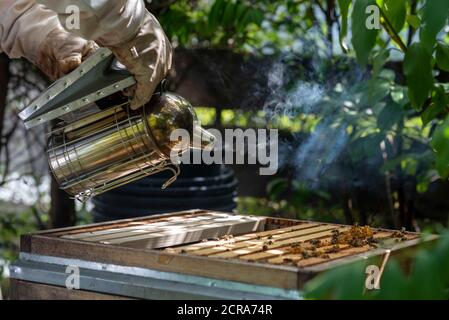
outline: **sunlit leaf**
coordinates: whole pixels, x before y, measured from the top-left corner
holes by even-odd
[[[406,0],[383,0],[383,7],[385,14],[392,25],[394,29],[397,33],[401,30],[405,22],[406,18]]]
[[[421,23],[419,17],[415,15],[407,15],[406,20],[409,25],[412,26],[415,30],[419,28]]]

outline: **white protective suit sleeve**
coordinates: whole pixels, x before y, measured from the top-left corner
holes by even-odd
[[[80,63],[96,49],[97,45],[92,41],[88,41],[73,34],[66,31],[60,24],[57,15],[52,11],[42,5],[38,4],[33,0],[0,0],[0,50],[4,51],[11,58],[18,58],[22,57],[26,58],[38,67],[52,79],[56,79],[76,68]]]
[[[93,40],[105,46],[112,46],[121,44],[133,38],[138,32],[144,20],[146,11],[144,1],[142,0],[34,0],[37,2],[56,12],[61,23],[67,30],[83,38]],[[74,14],[79,10],[79,24],[73,23]]]
[[[56,78],[76,67],[80,62],[94,50],[92,43],[80,40],[85,39],[93,40],[103,46],[110,48],[117,57],[136,78],[137,84],[134,89],[131,107],[134,109],[146,103],[150,98],[157,84],[164,78],[171,67],[172,55],[172,48],[157,19],[146,10],[143,0],[0,0],[0,48],[6,52],[11,58],[25,57],[37,65],[52,78]],[[73,22],[74,16],[79,11],[79,24]],[[66,28],[70,33],[62,32],[62,27]],[[51,51],[50,54],[42,51]]]
[[[136,109],[149,101],[157,85],[166,75],[171,67],[172,59],[172,49],[170,43],[156,18],[145,9],[145,4],[143,0],[35,0],[39,3],[43,4],[57,13],[61,23],[67,30],[84,38],[93,40],[102,46],[108,47],[114,53],[117,58],[135,77],[137,84],[130,93],[133,97],[130,108]],[[80,19],[79,24],[73,22],[73,14],[79,10]],[[80,28],[74,29],[74,25]]]
[[[60,24],[55,13],[50,10],[38,5],[32,0],[0,0],[0,49],[6,53],[11,58],[18,58],[26,56],[29,60],[36,61],[39,47],[50,32]]]

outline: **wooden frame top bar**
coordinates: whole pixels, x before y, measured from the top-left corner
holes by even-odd
[[[178,248],[184,248],[185,252],[173,251],[128,247],[118,244],[107,244],[77,239],[72,235],[115,228],[123,228],[166,221],[174,217],[193,217],[212,213],[223,214],[204,210],[190,210],[186,211],[96,224],[43,231],[21,236],[21,251],[37,255],[52,256],[151,269],[206,277],[274,287],[286,289],[301,290],[305,282],[318,273],[343,264],[369,257],[380,259],[386,249],[377,248],[366,250],[362,252],[355,250],[349,255],[312,265],[299,266],[262,262],[255,260],[239,258],[239,254],[233,255],[229,258],[220,258],[218,254],[202,255],[189,254],[186,248],[199,246],[200,242],[196,245],[183,245]],[[264,217],[266,228],[261,232],[263,236],[269,237],[273,229],[290,227],[295,232],[292,237],[284,235],[279,236],[285,244],[294,243],[294,236],[305,239],[314,238],[308,236],[315,227],[318,235],[328,239],[331,228],[347,228],[349,226],[278,218]],[[417,233],[406,233],[414,236],[389,248],[393,253],[415,248],[422,240]],[[254,241],[254,232],[239,236],[245,241]],[[392,233],[392,230],[374,229],[381,233],[385,232]],[[260,243],[256,240],[253,248],[260,248]],[[426,241],[435,240],[437,236],[429,236]],[[284,249],[281,245],[273,249]],[[242,256],[253,254],[245,252]]]

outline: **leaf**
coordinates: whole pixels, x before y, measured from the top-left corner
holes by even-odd
[[[425,49],[431,52],[436,40],[436,37],[440,30],[445,26],[449,11],[449,1],[443,0],[427,0],[425,6],[424,4],[422,19],[422,24],[420,36],[420,40],[423,44]]]
[[[242,32],[246,26],[246,24],[242,24],[243,19],[246,13],[248,12],[249,8],[242,3],[240,2],[238,2],[236,10],[236,18],[237,22],[236,24],[236,28],[238,32]]]
[[[353,162],[361,161],[368,158],[373,157],[378,153],[380,148],[379,146],[382,140],[385,138],[383,134],[375,133],[358,139],[353,142],[349,150],[349,154]]]
[[[432,136],[431,145],[436,153],[436,168],[441,177],[447,178],[449,174],[449,117],[446,117],[445,121],[436,128]]]
[[[233,26],[236,22],[236,12],[237,6],[232,2],[227,2],[225,6],[225,7],[221,21],[223,27],[228,28]]]
[[[443,299],[447,298],[447,294],[445,294],[445,287],[439,276],[440,272],[439,267],[439,257],[431,253],[433,252],[421,251],[416,258],[413,272],[410,279],[411,286],[410,291],[414,294],[413,299]],[[444,272],[447,270],[441,270]]]
[[[373,64],[372,77],[375,78],[378,76],[381,69],[385,64],[388,58],[389,58],[390,52],[388,48],[384,48],[375,56]]]
[[[379,79],[373,78],[368,81],[368,85],[366,91],[363,95],[360,100],[360,105],[365,106],[373,107],[379,102],[385,98],[390,92],[390,85],[389,81],[385,81],[384,79]]]
[[[377,122],[380,129],[386,131],[384,130],[389,130],[390,128],[401,120],[404,114],[404,111],[402,107],[398,104],[394,103],[390,103],[385,106],[379,114],[377,118]]]
[[[421,23],[421,22],[418,16],[416,15],[407,15],[406,20],[409,25],[412,26],[415,30],[419,28]]]
[[[357,262],[351,264],[336,268],[330,270],[317,276],[310,281],[306,283],[304,290],[306,299],[335,299],[339,300],[346,299],[363,299],[363,290],[365,283],[365,271],[366,267],[364,262]]]
[[[209,11],[208,21],[210,30],[215,30],[217,27],[223,14],[226,4],[227,3],[223,0],[216,0],[212,6],[210,12]]]
[[[436,62],[439,68],[442,70],[449,72],[449,46],[445,44],[439,43],[437,44],[436,53]]]
[[[445,111],[448,103],[446,96],[446,94],[443,87],[438,87],[434,96],[431,103],[422,114],[421,116],[423,123],[423,125],[427,125],[427,124]]]
[[[352,15],[352,43],[356,53],[357,59],[361,64],[367,64],[370,53],[374,46],[376,42],[378,31],[377,29],[371,29],[371,30],[366,27],[366,22],[369,16],[366,12],[367,7],[371,5],[376,5],[375,0],[356,0],[353,10]]]
[[[418,43],[414,43],[408,48],[404,61],[404,73],[406,77],[409,91],[409,98],[411,103],[414,108],[420,108],[429,95],[433,87],[434,80],[432,73],[431,55]]]
[[[248,24],[253,23],[259,26],[262,22],[264,17],[262,12],[258,10],[250,8],[242,15],[242,16],[240,20],[239,21],[240,28],[245,28]]]
[[[345,42],[345,38],[347,34],[348,20],[348,13],[351,0],[338,0],[338,4],[340,9],[341,21],[341,28],[339,36],[340,44],[341,47],[344,52],[347,52],[348,50],[347,46]]]
[[[236,19],[241,19],[243,15],[248,9],[249,7],[245,5],[240,1],[239,0],[236,4]]]
[[[288,181],[282,178],[278,178],[271,181],[267,184],[267,192],[271,200],[279,200],[281,199],[281,195],[288,189]]]
[[[381,278],[380,285],[380,290],[376,290],[374,298],[378,299],[387,300],[401,299],[405,299],[409,296],[409,292],[407,280],[403,272],[402,271],[398,262],[393,260],[387,264],[384,272]]]
[[[406,16],[406,0],[384,0],[383,5],[384,10],[385,14],[392,25],[395,31],[395,32],[399,33],[403,26],[405,22]]]

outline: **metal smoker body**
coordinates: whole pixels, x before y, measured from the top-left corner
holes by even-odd
[[[161,188],[166,187],[175,180],[179,173],[179,166],[171,162],[170,157],[171,152],[182,153],[193,147],[191,141],[172,141],[169,136],[175,129],[185,129],[192,136],[201,136],[201,147],[209,145],[213,140],[213,136],[199,126],[195,126],[196,116],[193,108],[187,100],[173,93],[157,92],[149,103],[136,111],[131,110],[127,101],[114,105],[115,100],[107,97],[133,82],[120,70],[119,76],[109,67],[113,62],[111,55],[101,49],[77,69],[51,86],[47,91],[19,114],[28,128],[41,123],[63,118],[50,133],[47,152],[50,169],[61,188],[81,201],[85,201],[91,197],[152,174],[167,170],[174,174]],[[96,92],[89,92],[89,76],[93,73],[106,79],[107,89],[102,88],[97,82],[95,88]],[[74,84],[79,94],[65,91],[70,90],[70,83]],[[71,95],[78,100],[62,99],[61,94],[63,98]],[[106,104],[108,108],[101,110],[96,106]],[[111,71],[118,82],[111,82]],[[92,104],[94,98],[103,99]],[[87,73],[88,79],[84,79],[82,75]],[[54,99],[47,97],[56,96],[56,104]],[[44,104],[46,97],[49,102]],[[76,118],[76,113],[82,114]],[[99,72],[98,67],[104,71]]]

